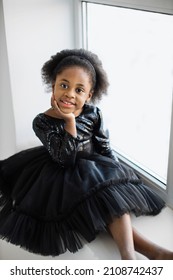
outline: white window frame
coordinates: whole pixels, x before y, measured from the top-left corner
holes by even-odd
[[[75,48],[87,48],[87,43],[85,38],[87,37],[87,32],[85,24],[86,21],[85,14],[82,13],[82,3],[84,2],[102,4],[126,8],[131,8],[146,11],[157,12],[165,14],[173,15],[173,1],[171,0],[112,0],[92,0],[88,1],[84,0],[74,0],[74,15],[75,37]],[[136,171],[142,178],[144,182],[145,182],[159,194],[163,197],[169,207],[173,208],[173,101],[172,104],[172,110],[171,123],[170,138],[169,153],[168,166],[167,185],[165,190],[163,187],[163,183],[156,179],[146,172],[142,170],[132,162],[130,162],[125,158],[121,155],[117,155],[121,160],[136,170]]]

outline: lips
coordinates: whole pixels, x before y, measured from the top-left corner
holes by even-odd
[[[63,104],[65,106],[73,106],[76,105],[72,102],[65,100],[60,100],[61,104]]]
[[[62,100],[60,101],[66,104],[69,104],[74,105],[74,103],[67,101]]]

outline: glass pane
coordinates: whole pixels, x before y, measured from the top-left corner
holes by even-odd
[[[99,105],[102,109],[110,135],[111,143],[114,148],[123,155],[166,184],[167,172],[169,143],[170,131],[171,112],[172,96],[173,66],[173,16],[148,12],[97,4],[87,4],[87,21],[88,49],[98,54],[101,59],[108,74],[110,84],[108,97],[104,98]]]

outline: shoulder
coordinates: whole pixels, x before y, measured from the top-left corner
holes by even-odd
[[[49,116],[44,113],[39,113],[33,120],[33,127],[34,129],[38,128],[42,128],[51,127],[55,125],[58,125],[58,123],[61,123],[60,119],[55,118],[51,116]]]
[[[49,115],[45,113],[40,113],[37,115],[36,116],[33,121],[40,121],[52,123],[53,122],[61,122],[61,119],[58,118],[52,114],[51,116],[49,113]]]
[[[33,120],[33,124],[44,122],[47,122],[48,121],[47,117],[44,113],[40,113],[37,115],[36,116]]]
[[[90,116],[92,116],[93,114],[93,116],[98,118],[101,113],[101,111],[98,107],[91,104],[85,104],[84,107],[83,111],[81,115]]]
[[[98,107],[91,104],[85,104],[84,107],[83,111],[81,115],[81,117],[87,120],[95,125],[98,125],[99,124],[101,119],[102,119],[102,115],[101,111]]]

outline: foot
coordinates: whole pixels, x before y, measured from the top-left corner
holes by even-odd
[[[166,249],[158,249],[158,251],[154,253],[153,257],[149,259],[156,260],[173,260],[173,252],[170,251]]]

